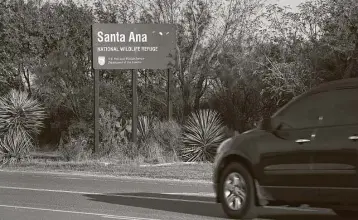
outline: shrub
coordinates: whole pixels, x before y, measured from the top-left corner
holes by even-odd
[[[164,151],[164,153],[167,157],[171,157],[175,160],[177,160],[177,154],[179,149],[181,148],[183,144],[181,139],[182,131],[181,127],[176,121],[172,120],[171,121],[167,121],[155,123],[153,127],[153,135],[154,139]]]
[[[136,145],[132,143],[122,146],[121,149],[125,149],[126,155],[129,159],[143,162],[152,163],[159,163],[177,161],[178,159],[177,154],[177,150],[181,144],[181,129],[179,125],[174,121],[167,122],[167,121],[162,122],[145,116],[141,116],[138,121],[138,144]]]
[[[75,121],[71,121],[70,125],[68,128],[68,136],[72,138],[75,138],[81,136],[85,136],[89,138],[88,141],[90,140],[91,135],[93,135],[92,125],[87,122],[83,120],[73,120]]]
[[[38,134],[43,127],[44,126],[43,122],[45,118],[45,113],[43,108],[38,101],[30,97],[29,97],[28,93],[14,90],[11,90],[8,94],[0,99],[0,134],[3,134],[12,129],[16,130],[19,128],[23,129],[26,133],[33,134]]]
[[[216,153],[216,150],[219,145],[225,138],[224,127],[221,119],[219,115],[216,111],[205,109],[207,110],[199,110],[198,112],[192,113],[184,125],[183,132],[183,140],[184,146],[181,151],[181,157],[186,161],[213,161]]]
[[[142,144],[140,147],[140,157],[143,157],[144,161],[144,162],[157,164],[158,163],[162,163],[166,162],[166,159],[164,155],[164,150],[156,140],[152,137],[151,137],[147,139]]]
[[[101,108],[99,112],[100,114],[100,121],[99,119],[100,127],[100,156],[109,155],[114,153],[119,154],[127,155],[134,152],[127,151],[132,149],[126,146],[129,146],[130,135],[131,123],[130,121],[124,119],[117,109],[113,105],[108,112]]]
[[[139,116],[137,129],[138,135],[138,143],[136,144],[131,142],[132,127],[131,120],[125,120],[124,116],[114,107],[112,107],[108,110],[100,109],[101,143],[101,157],[105,156],[109,156],[113,159],[128,160],[140,162],[159,163],[163,162],[177,160],[177,150],[181,144],[181,128],[175,121],[165,122],[161,122],[155,118],[146,116]]]
[[[0,160],[2,164],[10,164],[18,162],[25,158],[27,156],[28,156],[32,145],[30,139],[24,130],[18,128],[16,129],[12,129],[6,133],[2,139],[0,139]]]
[[[88,159],[91,155],[92,151],[91,147],[93,146],[92,136],[93,132],[88,124],[85,121],[82,120],[78,121],[72,121],[71,125],[68,128],[66,135],[61,135],[61,137],[58,149],[64,159],[68,161],[76,161]]]
[[[71,161],[77,161],[89,159],[89,156],[90,158],[92,152],[88,145],[88,137],[86,137],[81,135],[75,138],[71,137],[69,141],[66,143],[60,143],[59,150],[64,160]]]
[[[15,162],[27,156],[33,144],[33,136],[39,134],[44,125],[43,122],[45,117],[45,113],[38,101],[32,98],[25,92],[11,90],[8,94],[0,99],[0,134],[1,144],[0,151],[2,163]]]

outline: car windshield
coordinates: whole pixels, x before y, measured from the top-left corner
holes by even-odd
[[[300,96],[296,96],[294,97],[288,102],[283,106],[276,111],[272,116],[271,118],[274,118],[280,115],[289,108],[290,105],[291,107],[291,104],[297,101],[302,95],[298,95]]]

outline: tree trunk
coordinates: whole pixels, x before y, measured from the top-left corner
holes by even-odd
[[[201,74],[196,86],[195,91],[194,110],[195,108],[195,110],[199,109],[200,105],[200,100],[203,95],[204,91],[203,93],[203,86],[205,79],[205,74]]]
[[[191,84],[187,83],[183,86],[182,98],[183,96],[183,115],[184,117],[188,116],[191,112],[192,110],[192,106],[190,100],[190,96],[191,92],[190,89],[190,85]]]

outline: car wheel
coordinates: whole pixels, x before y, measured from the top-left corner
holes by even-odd
[[[231,163],[224,168],[219,184],[219,194],[222,207],[224,211],[230,218],[237,219],[252,219],[256,217],[255,208],[255,195],[254,182],[252,177],[250,173],[244,166],[239,163]]]
[[[334,210],[335,213],[339,216],[343,218],[353,219],[357,219],[358,217],[358,211],[348,210]]]

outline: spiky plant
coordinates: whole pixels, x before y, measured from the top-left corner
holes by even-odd
[[[138,119],[138,126],[139,142],[143,142],[147,140],[149,137],[153,129],[153,119],[147,116],[140,116]]]
[[[204,110],[199,110],[198,112],[192,113],[186,122],[183,127],[183,140],[184,146],[181,151],[181,156],[184,160],[189,162],[200,161],[212,161],[215,156],[216,150],[220,143],[225,139],[224,128],[223,123],[220,116],[216,111],[206,109]]]
[[[18,128],[12,129],[7,132],[0,141],[0,162],[3,164],[15,163],[19,161],[28,155],[31,145],[31,140],[28,136],[28,133],[19,127]]]
[[[32,145],[32,139],[33,135],[38,134],[43,126],[43,121],[45,117],[45,112],[37,100],[29,97],[28,93],[14,90],[12,90],[5,96],[0,98],[0,134],[1,144],[0,153],[3,157],[20,158],[25,157]]]
[[[15,90],[11,90],[6,96],[0,98],[0,134],[3,133],[3,134],[12,129],[16,129],[20,127],[22,129],[30,134],[38,134],[43,126],[43,121],[45,117],[45,111],[36,99],[29,97],[28,93]]]

